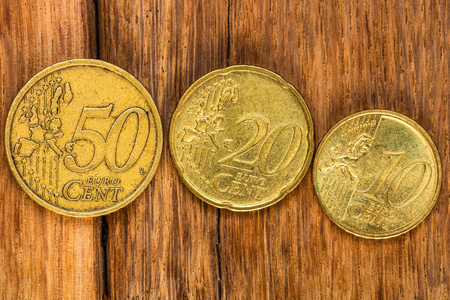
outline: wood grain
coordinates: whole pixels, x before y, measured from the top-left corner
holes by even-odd
[[[222,287],[225,298],[269,298],[292,299],[300,297],[307,299],[371,299],[446,299],[450,297],[450,231],[448,197],[449,129],[449,39],[450,35],[448,2],[358,1],[294,1],[286,2],[265,0],[256,2],[244,0],[232,2],[230,12],[230,64],[253,64],[268,68],[278,73],[299,90],[310,108],[315,125],[316,145],[331,127],[346,115],[365,109],[382,108],[400,112],[419,122],[432,137],[440,152],[444,167],[443,189],[439,199],[430,216],[414,230],[400,237],[382,241],[367,240],[350,235],[340,229],[323,213],[313,192],[311,172],[307,174],[301,184],[282,201],[270,208],[249,215],[222,211],[220,221],[220,253],[222,260]]]
[[[14,97],[24,85],[33,75],[49,65],[66,59],[84,57],[94,57],[96,53],[95,32],[95,8],[90,1],[66,1],[62,3],[56,0],[20,0],[16,1],[0,1],[0,89],[1,105],[0,109],[1,139],[0,155],[1,159],[0,200],[0,299],[98,299],[103,293],[103,285],[100,274],[101,272],[100,219],[77,219],[61,216],[45,209],[37,204],[23,191],[15,180],[8,166],[5,150],[3,136],[7,114]]]
[[[49,64],[66,58],[95,56],[122,67],[140,80],[154,98],[162,118],[165,144],[159,168],[149,188],[129,206],[103,219],[76,220],[58,216],[39,207],[20,190],[7,167],[3,146],[0,150],[1,157],[0,214],[0,299],[41,299],[64,298],[97,299],[103,296],[113,299],[383,299],[450,299],[450,208],[449,203],[450,99],[450,9],[448,0],[416,1],[290,1],[258,0],[215,1],[109,0],[61,2],[52,0],[0,1],[1,130],[3,130],[8,108],[17,92],[33,74]],[[310,170],[296,189],[276,205],[254,213],[236,213],[213,208],[192,195],[179,179],[170,159],[167,140],[170,117],[184,91],[197,79],[211,70],[235,64],[253,64],[275,71],[296,87],[307,102],[314,120],[316,146],[328,130],[343,117],[363,109],[382,108],[403,113],[418,122],[432,137],[441,155],[444,176],[441,194],[430,215],[416,228],[400,237],[379,241],[357,238],[338,228],[323,212],[314,194]]]
[[[164,135],[164,145],[161,163],[149,188],[128,207],[106,218],[109,231],[107,238],[107,280],[111,299],[172,299],[183,298],[190,299],[207,298],[218,294],[219,264],[216,247],[218,243],[217,210],[194,197],[183,185],[172,164],[168,148],[168,132],[170,117],[184,91],[200,76],[217,68],[226,66],[227,40],[227,2],[213,1],[207,4],[201,4],[196,1],[144,1],[140,2],[100,0],[100,58],[124,68],[140,80],[154,98],[161,116]]]

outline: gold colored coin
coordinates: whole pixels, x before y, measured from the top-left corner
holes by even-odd
[[[259,67],[247,66],[234,66],[214,71],[197,80],[183,95],[172,118],[169,135],[169,141],[172,158],[183,181],[194,194],[211,205],[237,211],[249,211],[263,208],[273,204],[281,199],[299,183],[305,174],[311,162],[314,144],[313,139],[313,123],[306,104],[298,92],[277,74]]]
[[[358,236],[377,239],[394,237],[409,231],[421,222],[429,213],[434,205],[439,193],[442,179],[441,163],[436,147],[425,130],[412,120],[405,116],[391,111],[379,110],[368,110],[351,115],[337,123],[324,137],[318,148],[313,167],[313,177],[316,193],[324,210],[335,223],[346,231]]]
[[[157,109],[151,97],[144,87],[131,75],[119,68],[106,62],[95,60],[72,60],[50,66],[33,77],[18,94],[11,107],[6,124],[5,145],[10,166],[19,184],[33,199],[46,208],[61,214],[79,217],[99,216],[118,210],[132,201],[145,189],[155,172],[160,159],[162,148],[162,127]]]

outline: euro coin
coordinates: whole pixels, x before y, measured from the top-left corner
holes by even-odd
[[[422,127],[408,117],[391,111],[381,110],[368,110],[351,115],[337,123],[324,137],[317,150],[313,168],[313,178],[315,190],[321,205],[326,213],[338,226],[351,233],[361,237],[378,239],[398,236],[414,228],[428,215],[435,203],[439,193],[442,179],[442,170],[439,155],[432,140]]]
[[[204,76],[191,85],[182,97],[172,117],[169,135],[170,149],[173,161],[183,181],[194,194],[211,205],[236,211],[248,211],[264,208],[277,202],[298,185],[309,167],[312,157],[314,145],[313,136],[313,123],[307,105],[296,89],[275,73],[262,68],[242,65],[216,70]]]
[[[15,99],[10,109],[6,124],[5,144],[8,160],[13,173],[21,187],[39,204],[57,213],[78,217],[86,217],[103,215],[117,210],[134,200],[146,187],[155,173],[162,152],[162,126],[156,106],[146,89],[132,75],[117,67],[101,60],[69,60],[50,66],[36,75],[24,86]]]

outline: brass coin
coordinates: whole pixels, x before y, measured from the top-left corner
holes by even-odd
[[[55,212],[69,216],[86,217],[103,215],[120,209],[136,198],[145,188],[154,175],[161,155],[162,145],[162,127],[157,109],[151,97],[144,87],[131,75],[118,67],[102,61],[84,59],[67,61],[50,66],[33,77],[18,94],[11,106],[6,124],[5,144],[9,164],[19,184],[36,202]]]
[[[421,222],[429,213],[434,205],[439,193],[442,179],[441,163],[436,147],[425,130],[412,120],[401,114],[384,110],[368,110],[351,115],[337,123],[324,137],[317,150],[313,168],[313,179],[316,193],[324,210],[335,223],[346,231],[358,236],[377,239],[394,237],[409,231]]]
[[[169,135],[170,151],[175,165],[183,181],[194,194],[211,205],[237,211],[248,211],[264,208],[280,200],[300,182],[309,167],[313,152],[313,124],[307,105],[297,91],[277,74],[259,67],[249,66],[234,66],[214,71],[197,80],[183,95],[172,118]]]

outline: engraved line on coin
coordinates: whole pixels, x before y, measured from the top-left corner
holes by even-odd
[[[302,138],[302,132],[300,126],[295,123],[291,123],[281,124],[268,134],[269,123],[262,115],[247,115],[236,124],[239,125],[248,122],[256,125],[256,133],[245,145],[236,151],[218,161],[219,164],[240,169],[252,170],[256,167],[258,167],[259,171],[266,175],[273,175],[282,171],[290,164],[300,150]],[[289,130],[291,127],[293,131],[291,139],[288,146],[279,163],[270,171],[267,166],[269,156],[275,143],[282,133]],[[260,144],[261,148],[256,158],[252,161],[245,161],[237,158],[259,146]]]
[[[321,172],[328,173],[333,172],[341,175],[336,178],[336,175],[332,176],[334,181],[333,185],[338,185],[335,189],[328,190],[324,197],[325,203],[338,219],[343,219],[357,186],[358,181],[358,177],[354,169],[353,163],[366,153],[372,145],[374,137],[378,127],[378,123],[375,118],[365,117],[360,120],[353,120],[348,127],[346,127],[341,135],[341,138],[348,139],[355,135],[356,137],[348,142],[346,149],[340,144],[333,146],[330,150],[332,153],[331,158],[331,162],[325,162],[320,168]],[[345,186],[346,190],[342,197],[339,195],[337,199],[334,197],[339,189],[341,194]],[[347,196],[350,189],[350,197]]]
[[[230,79],[225,78],[220,81],[203,89],[200,93],[200,98],[193,100],[193,105],[188,108],[187,112],[194,115],[195,127],[185,127],[178,135],[182,145],[182,158],[180,161],[184,170],[192,172],[200,185],[209,184],[209,182],[203,173],[210,171],[209,167],[215,157],[215,152],[221,148],[216,139],[217,134],[223,132],[224,113],[228,105],[239,102],[239,87]],[[208,153],[207,158],[204,164],[201,159],[204,151]]]
[[[389,226],[395,222],[395,214],[387,208],[369,199],[369,203],[364,203],[360,201],[356,201],[349,206],[349,215],[353,218],[370,225],[380,227],[385,230],[389,230]]]
[[[356,189],[357,184],[354,185],[353,193],[357,193],[367,199],[390,206],[394,208],[399,208],[409,204],[419,197],[431,181],[432,172],[433,168],[429,162],[420,159],[401,165],[405,152],[382,151],[382,157],[386,158],[389,165],[384,164],[384,168],[380,170],[367,188],[363,189]],[[343,163],[342,159],[351,159],[356,160],[371,147],[380,126],[378,121],[371,138],[365,131],[368,117],[364,116],[361,121],[357,119],[352,121],[343,131],[341,135],[343,138],[352,134],[357,133],[357,139],[348,145],[346,154],[338,156],[338,145],[330,149],[335,154],[332,159],[332,163],[322,165],[321,171],[326,173],[339,167],[344,177],[357,181],[357,177],[352,171],[352,165],[349,163]],[[351,204],[352,209],[348,209],[350,216],[354,217],[373,225],[378,225],[387,230],[394,221],[386,219],[387,215],[391,216],[393,212],[391,212],[386,206],[381,209],[376,208],[375,203],[371,203],[368,207],[364,203],[363,213],[359,214],[355,213],[356,204]],[[328,184],[323,192],[324,202],[338,219],[342,219],[343,215],[339,213],[341,198],[340,184],[335,188],[336,182],[334,178],[332,185]],[[406,180],[413,172],[418,173],[413,189],[402,199],[397,199],[399,189]],[[339,191],[339,195],[336,199],[332,197]],[[380,220],[375,222],[376,216],[380,216]],[[372,122],[369,116],[369,123],[373,123]],[[380,210],[384,215],[379,215]],[[348,210],[346,206],[344,213]]]
[[[263,192],[267,191],[266,187],[267,179],[250,174],[245,172],[239,172],[235,175],[223,172],[216,174],[212,181],[212,186],[218,191],[226,194],[244,197],[249,197],[255,200],[259,199]]]
[[[106,139],[97,131],[90,129],[83,129],[87,118],[109,118],[114,106],[112,103],[105,107],[84,107],[73,135],[71,141],[66,144],[66,152],[71,153],[64,158],[64,163],[67,168],[74,172],[84,172],[92,170],[98,167],[104,160],[108,168],[117,173],[126,171],[132,167],[142,154],[148,138],[149,132],[149,121],[147,113],[141,108],[137,107],[128,108],[119,115],[111,126]],[[117,165],[117,145],[119,137],[122,131],[122,126],[131,114],[136,114],[138,118],[138,123],[137,132],[134,145],[127,160],[122,167]],[[76,161],[76,154],[72,152],[74,147],[78,141],[89,141],[94,147],[94,155],[90,162],[84,166],[80,166]]]
[[[356,190],[359,194],[367,198],[380,202],[388,204],[393,207],[399,207],[406,206],[418,197],[425,189],[431,179],[431,166],[427,161],[419,160],[410,162],[403,166],[400,166],[400,163],[403,159],[405,152],[394,152],[382,151],[383,156],[388,158],[389,165],[385,167],[375,180],[372,181],[368,188],[364,190]],[[413,170],[419,166],[423,166],[423,169],[419,179],[411,192],[401,201],[395,201],[397,193],[403,182]],[[391,198],[388,193],[392,190],[392,185],[397,183]],[[391,157],[397,157],[394,161]],[[425,174],[429,175],[425,178]]]
[[[236,151],[229,155],[219,160],[218,159],[218,164],[236,168],[240,169],[253,170],[255,164],[258,160],[258,157],[253,161],[249,161],[239,160],[238,157],[246,153],[251,150],[259,144],[266,138],[268,130],[268,122],[263,116],[259,115],[247,115],[239,121],[237,123],[238,126],[245,123],[256,124],[256,132],[252,138],[242,147]]]
[[[423,160],[419,160],[413,161],[406,165],[402,168],[398,168],[396,172],[392,174],[391,179],[391,183],[387,186],[386,201],[392,206],[397,208],[405,206],[409,204],[419,197],[423,192],[428,185],[431,180],[432,166],[427,162]],[[420,179],[416,179],[417,185],[416,183],[410,192],[403,200],[397,201],[395,200],[399,190],[403,183],[414,170],[419,167],[423,167],[420,175]],[[393,186],[397,186],[392,190]]]
[[[123,192],[123,187],[118,186],[121,182],[120,178],[116,177],[111,178],[109,177],[96,177],[88,176],[84,181],[79,179],[69,181],[63,186],[62,193],[63,198],[69,201],[101,201],[119,202],[118,198],[119,192]]]
[[[59,159],[63,153],[56,142],[63,136],[61,129],[62,122],[59,117],[62,110],[61,97],[65,103],[71,102],[72,95],[69,81],[63,84],[61,77],[54,78],[55,74],[52,75],[39,81],[21,100],[20,109],[16,110],[21,113],[18,117],[18,124],[27,124],[29,136],[21,136],[13,147],[11,144],[12,153],[16,166],[25,183],[31,187],[35,184],[35,190],[37,194],[49,201],[53,201],[57,205],[59,194],[57,193],[58,177],[58,173],[52,171],[54,165],[52,159],[57,159],[56,166],[59,162]],[[19,164],[22,164],[22,174],[20,170]],[[32,166],[29,170],[26,165]],[[48,150],[53,150],[53,154]]]

